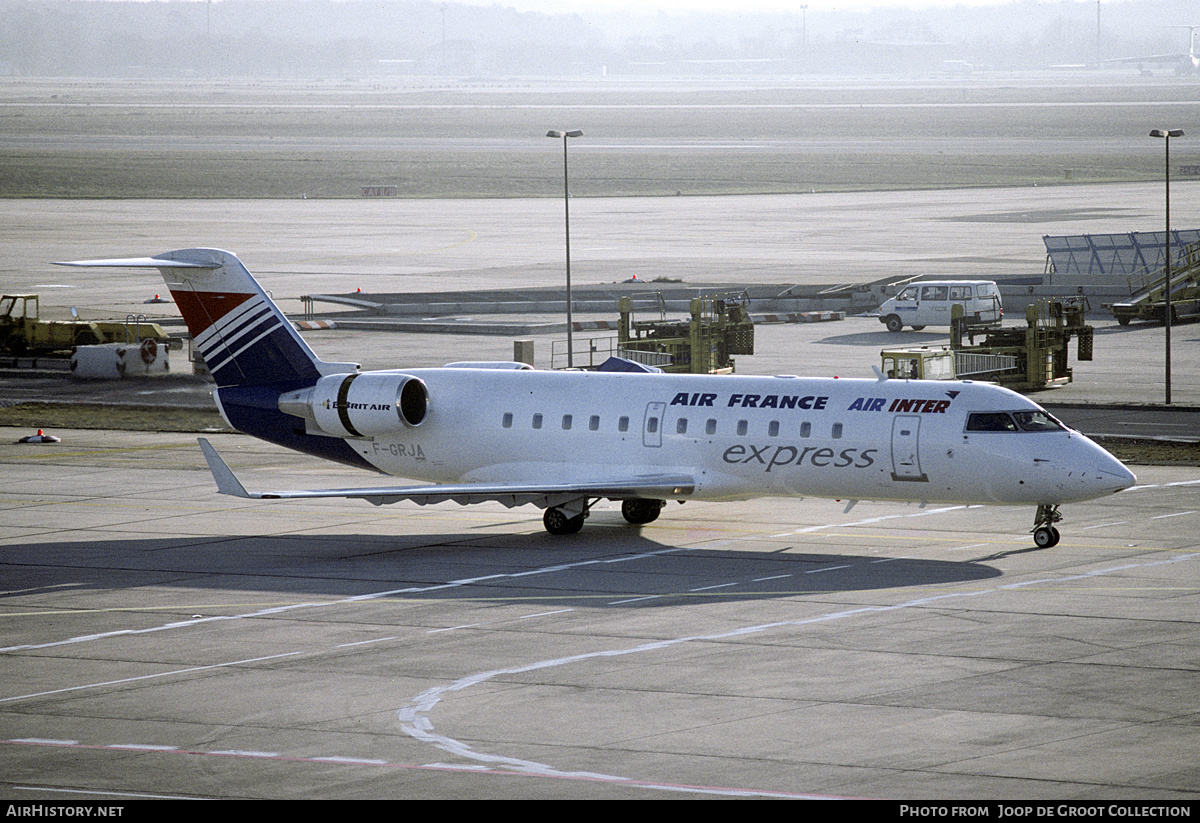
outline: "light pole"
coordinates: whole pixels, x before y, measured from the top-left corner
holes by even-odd
[[[567,335],[568,355],[568,368],[573,368],[573,330],[571,284],[570,254],[569,211],[569,191],[567,142],[569,138],[582,136],[583,132],[579,130],[565,131],[567,132],[552,130],[547,133],[548,138],[561,138],[563,142],[564,213],[565,219],[566,277]]]
[[[1165,151],[1165,211],[1164,286],[1165,295],[1164,318],[1165,342],[1165,405],[1171,405],[1171,338],[1172,316],[1171,285],[1171,246],[1170,223],[1170,143],[1171,137],[1181,137],[1185,132],[1181,129],[1155,129],[1150,132],[1151,137],[1164,139]]]
[[[798,6],[802,13],[802,40],[801,69],[806,71],[807,65],[807,40],[806,13],[808,6],[807,4]]]

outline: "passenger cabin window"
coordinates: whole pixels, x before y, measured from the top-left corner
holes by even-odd
[[[840,439],[843,434],[843,423],[833,423],[832,428],[831,435],[833,439]]]
[[[686,434],[688,426],[688,422],[686,418],[681,418],[677,419],[676,432],[678,434]]]
[[[569,414],[563,415],[561,423],[563,430],[571,430],[573,423],[573,416]]]
[[[811,436],[811,422],[802,422],[800,428],[800,436],[803,438],[807,438]]]
[[[620,416],[618,422],[618,431],[623,432],[627,432],[629,428],[629,417],[625,416]]]
[[[646,428],[648,433],[653,434],[658,431],[659,419],[656,415],[651,417],[647,418]]]
[[[739,436],[743,436],[747,434],[748,428],[748,422],[745,420],[739,420],[737,424],[737,433]]]
[[[589,420],[589,431],[598,431],[600,426],[600,417],[597,415],[592,415]]]
[[[502,420],[502,426],[505,428],[511,428],[513,421],[513,413],[504,413]]]
[[[778,421],[771,421],[768,426],[768,435],[772,437],[776,437],[779,435],[779,431],[780,425]]]
[[[706,434],[711,435],[715,434],[717,427],[717,423],[716,419],[711,419],[711,418],[706,421]]]
[[[532,420],[532,427],[535,429],[541,429],[543,420],[543,415],[539,413],[534,413]]]

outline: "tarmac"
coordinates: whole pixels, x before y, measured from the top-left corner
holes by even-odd
[[[0,795],[19,802],[123,802],[130,798],[871,798],[970,802],[998,817],[997,801],[1149,802],[1190,809],[1199,788],[1200,470],[1184,466],[1134,466],[1139,485],[1113,497],[1065,507],[1059,546],[1037,551],[1029,535],[1031,509],[780,500],[672,506],[651,526],[627,527],[613,504],[599,504],[582,533],[566,540],[543,533],[538,510],[489,505],[371,506],[340,501],[249,501],[218,496],[192,434],[65,430],[60,445],[16,445],[20,431],[0,429],[0,559],[3,569]],[[363,287],[396,293],[504,286],[515,277],[558,275],[561,235],[542,226],[555,205],[534,201],[388,203],[0,203],[14,240],[3,274],[8,289],[52,295],[42,305],[125,315],[161,287],[145,275],[53,269],[45,261],[139,255],[198,245],[232,246],[290,312],[300,315],[299,295]],[[1027,223],[980,220],[975,245],[991,264],[948,250],[934,233],[947,213],[1008,213],[1028,202],[1026,190],[779,198],[673,199],[572,204],[606,240],[580,240],[571,264],[582,281],[623,280],[632,268],[709,282],[867,282],[890,270],[1014,273],[1041,266],[1039,239]],[[1162,437],[1194,434],[1189,408],[1200,406],[1195,324],[1174,328],[1173,407],[1165,409],[1162,326],[1118,326],[1094,311],[1096,360],[1074,365],[1075,382],[1036,398],[1082,413],[1090,427]],[[755,355],[738,359],[739,372],[865,375],[896,338],[870,317],[825,323],[758,325]],[[304,333],[322,357],[378,368],[513,357],[509,336],[330,329]],[[373,478],[238,435],[210,437],[248,488],[368,486]],[[1063,188],[1036,193],[1064,214],[1086,202],[1120,201],[1129,225],[1148,229],[1156,190],[1136,186]],[[1,397],[137,393],[43,376],[0,379]],[[846,225],[871,226],[860,268],[831,268],[849,255]],[[404,242],[364,227],[385,208],[403,226]],[[169,389],[204,400],[205,384],[182,379]],[[915,344],[945,340],[941,331],[903,332]],[[541,367],[558,332],[535,337]],[[779,277],[798,244],[813,254]]]

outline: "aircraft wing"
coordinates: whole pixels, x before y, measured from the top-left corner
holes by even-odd
[[[1164,63],[1181,62],[1187,60],[1191,56],[1187,53],[1174,53],[1172,54],[1165,54],[1116,58],[1109,58],[1099,61],[1102,63]]]
[[[544,484],[522,483],[484,483],[307,490],[248,492],[207,440],[199,437],[199,443],[220,493],[248,499],[305,499],[338,498],[363,499],[375,505],[409,501],[422,505],[450,501],[464,505],[483,502],[499,502],[510,508],[531,503],[543,508],[559,506],[582,497],[623,499],[630,498],[662,499],[686,497],[695,491],[695,479],[689,475],[666,474],[635,475],[625,478],[607,478],[585,483]]]

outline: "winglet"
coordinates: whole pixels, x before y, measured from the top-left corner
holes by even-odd
[[[886,374],[877,366],[872,365],[872,368],[876,376],[877,382],[884,382],[889,379]]]
[[[243,486],[207,439],[198,437],[198,441],[220,493],[248,499],[252,497]]]

